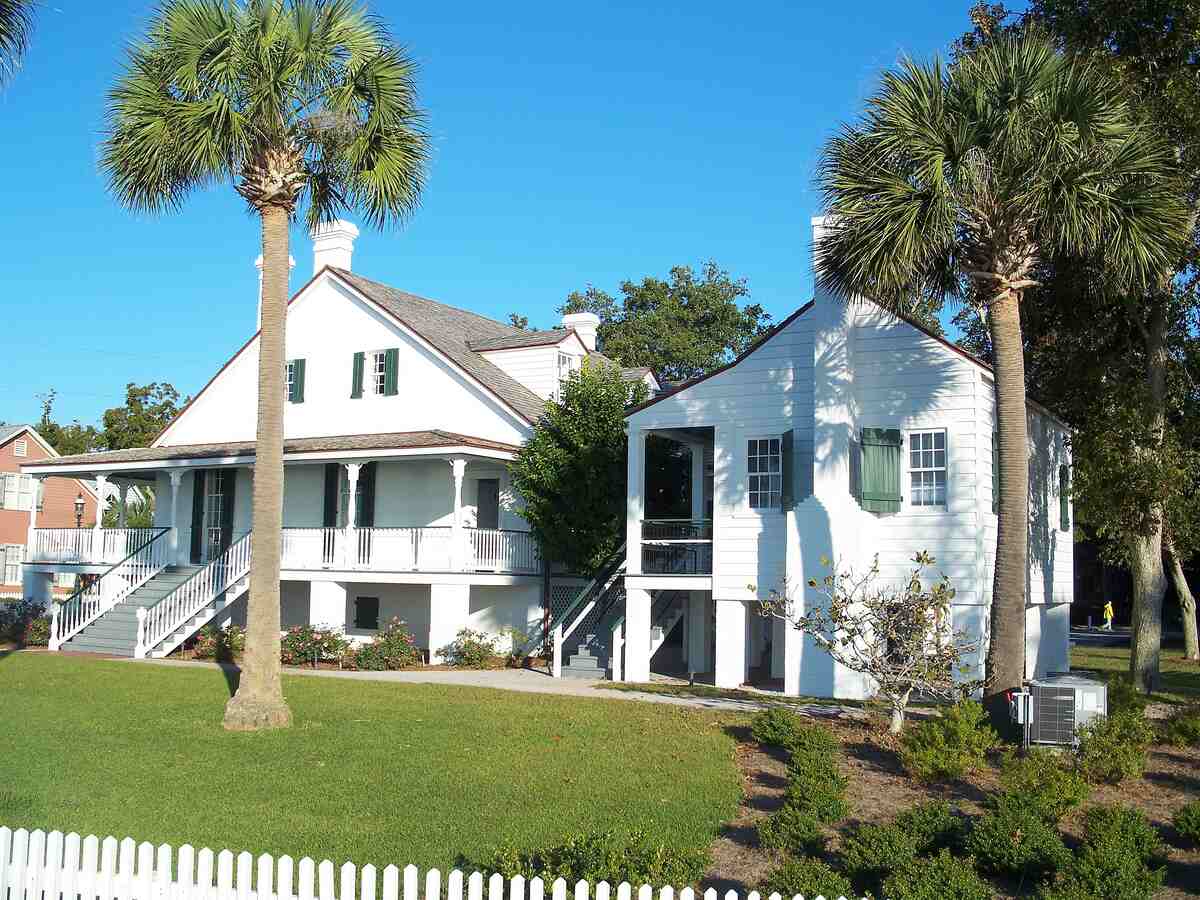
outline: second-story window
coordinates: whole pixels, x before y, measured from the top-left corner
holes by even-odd
[[[18,473],[0,473],[0,509],[29,511],[32,507],[35,490],[34,480],[32,476]]]
[[[369,354],[371,375],[370,380],[371,392],[377,395],[384,395],[386,386],[386,351],[375,351]]]
[[[781,442],[779,437],[750,439],[747,445],[747,479],[748,502],[751,509],[777,509],[781,506],[782,478],[782,461]]]
[[[304,399],[305,359],[294,359],[286,362],[286,380],[285,399],[291,403],[302,403]]]
[[[926,507],[945,506],[947,501],[947,483],[946,432],[942,430],[909,432],[908,439],[910,486],[910,504],[914,507]]]
[[[351,398],[356,399],[365,396],[395,396],[398,392],[399,368],[399,348],[392,348],[383,350],[356,352],[353,357]]]

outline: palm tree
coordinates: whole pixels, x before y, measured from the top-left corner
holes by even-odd
[[[1001,34],[947,66],[906,61],[884,77],[861,122],[845,127],[825,146],[818,173],[832,225],[818,248],[818,280],[845,299],[865,295],[901,312],[924,300],[947,298],[972,305],[988,324],[994,361],[1000,479],[997,537],[985,695],[997,721],[1004,717],[1003,694],[1023,681],[1029,508],[1027,419],[1020,306],[1040,264],[1054,254],[1084,254],[1102,249],[1121,283],[1146,285],[1172,258],[1186,231],[1186,216],[1174,179],[1174,159],[1168,147],[1135,113],[1108,74],[1088,61],[1063,57],[1038,31]]]
[[[29,37],[33,27],[33,3],[28,0],[0,0],[0,85],[4,82],[18,66],[27,48]]]
[[[225,708],[225,728],[245,730],[286,725],[291,721],[280,681],[279,571],[283,468],[283,388],[290,220],[301,210],[310,227],[355,208],[377,227],[400,222],[416,209],[426,170],[428,145],[416,99],[414,64],[391,42],[383,25],[350,0],[167,0],[156,13],[143,40],[130,48],[126,67],[108,96],[109,134],[103,145],[101,165],[118,200],[128,208],[156,213],[176,210],[193,189],[228,180],[261,220],[263,268],[252,552],[246,652],[240,686]]]

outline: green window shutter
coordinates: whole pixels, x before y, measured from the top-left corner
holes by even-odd
[[[392,348],[385,351],[384,395],[389,396],[395,396],[398,392],[398,348]]]
[[[901,504],[901,466],[902,436],[898,429],[863,428],[861,444],[862,454],[860,504],[864,510],[872,512],[899,512]]]
[[[992,489],[991,508],[993,514],[998,514],[1000,502],[1000,475],[999,452],[998,435],[994,430],[992,433],[992,454],[991,458],[992,466]]]
[[[291,393],[289,400],[294,403],[300,403],[304,402],[305,359],[297,359],[292,361],[293,369],[293,377]]]
[[[1069,504],[1070,482],[1069,467],[1065,464],[1059,466],[1059,494],[1060,516],[1060,530],[1069,532],[1071,528]]]
[[[363,382],[365,363],[365,352],[356,352],[353,357],[352,376],[352,385],[351,398],[356,399],[361,398],[363,394]]]
[[[782,433],[781,440],[781,508],[784,513],[795,508],[794,467],[794,431],[790,429]]]

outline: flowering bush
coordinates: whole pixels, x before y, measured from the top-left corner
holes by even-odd
[[[230,624],[223,628],[217,628],[213,626],[206,626],[197,633],[192,646],[193,656],[198,659],[212,659],[222,662],[232,662],[236,655],[240,655],[245,650],[245,629],[235,624]]]
[[[348,647],[342,659],[343,665],[348,668],[377,671],[399,669],[419,665],[422,661],[422,653],[415,643],[415,639],[402,620],[394,617],[377,635],[371,642],[357,647],[353,646]]]
[[[26,599],[8,603],[0,603],[0,641],[10,641],[21,644],[28,644],[26,634],[33,622],[39,619],[45,619],[45,626],[38,626],[45,629],[46,640],[41,641],[41,646],[48,642],[49,620],[45,615],[46,611],[42,605]]]
[[[454,641],[441,650],[443,655],[449,665],[464,668],[489,668],[494,666],[497,653],[497,639],[485,633],[462,628],[458,633]]]
[[[319,662],[339,661],[345,656],[349,643],[340,630],[319,628],[309,625],[291,627],[284,635],[281,642],[281,659],[284,664],[295,665],[315,664]]]

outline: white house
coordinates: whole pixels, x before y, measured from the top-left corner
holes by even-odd
[[[393,617],[404,619],[434,661],[462,627],[497,634],[510,627],[529,632],[543,620],[543,574],[537,546],[517,510],[507,466],[565,376],[591,357],[607,363],[596,351],[597,317],[589,313],[567,315],[559,328],[528,332],[366,279],[350,270],[356,228],[340,221],[314,235],[314,277],[291,298],[287,316],[285,467],[281,587],[283,623],[343,627],[350,636],[366,639]],[[21,468],[36,478],[71,475],[108,483],[155,485],[155,528],[149,530],[30,528],[26,592],[45,597],[51,576],[65,571],[96,576],[90,588],[56,611],[52,646],[134,655],[164,655],[244,594],[249,564],[259,338],[247,341],[148,448],[39,460]],[[630,370],[627,378],[653,380],[645,371]]]
[[[928,550],[955,587],[954,625],[987,639],[997,521],[994,511],[994,383],[991,368],[950,343],[867,302],[848,305],[818,290],[814,299],[779,324],[768,337],[729,365],[651,399],[628,414],[629,450],[626,560],[623,603],[603,599],[562,624],[571,651],[581,633],[585,645],[565,670],[607,667],[630,681],[647,681],[651,671],[710,673],[716,685],[731,688],[756,679],[780,681],[786,693],[858,699],[868,690],[858,675],[834,666],[830,658],[795,629],[757,613],[770,590],[786,588],[799,609],[816,598],[805,582],[823,577],[822,557],[864,573],[877,553],[885,580],[905,579],[913,554]],[[1068,668],[1069,607],[1073,585],[1068,426],[1049,411],[1030,401],[1030,558],[1026,622],[1026,672],[1030,675]],[[678,442],[692,449],[691,519],[661,519],[646,498],[646,445],[651,434]]]

